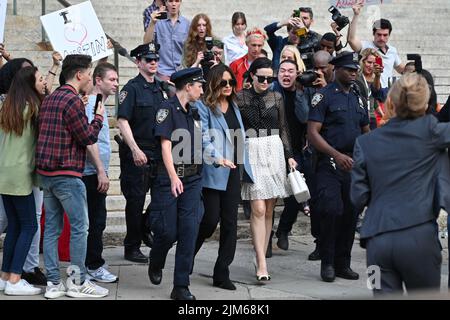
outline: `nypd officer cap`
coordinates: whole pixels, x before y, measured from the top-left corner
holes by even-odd
[[[200,68],[188,68],[176,72],[171,75],[170,80],[170,81],[174,83],[177,88],[178,88],[188,83],[197,82],[205,83],[206,82],[203,77],[202,69]]]
[[[331,60],[330,63],[336,67],[343,67],[353,69],[359,69],[359,57],[358,53],[352,52],[343,52]]]
[[[158,45],[152,42],[151,43],[140,45],[134,49],[130,52],[130,56],[138,58],[140,58],[159,59],[158,50]]]

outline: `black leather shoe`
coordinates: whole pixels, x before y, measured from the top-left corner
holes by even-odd
[[[213,286],[228,290],[236,290],[236,288],[235,286],[230,279],[229,279],[222,281],[218,281],[214,280],[213,282]]]
[[[336,276],[334,268],[332,265],[321,265],[321,277],[323,281],[328,282],[332,282],[334,281]]]
[[[151,232],[144,232],[142,235],[142,240],[147,247],[152,248],[154,240],[153,239],[153,234],[152,236]]]
[[[148,261],[148,257],[146,257],[138,248],[137,250],[126,252],[125,253],[124,258],[127,260],[138,263],[147,263]]]
[[[152,268],[150,264],[149,263],[148,271],[148,275],[150,280],[152,284],[157,285],[158,285],[161,283],[162,279],[162,269],[158,269]]]
[[[36,267],[35,267],[33,272],[27,272],[23,271],[21,278],[25,280],[32,285],[45,286],[47,285],[47,279],[45,275],[43,273],[40,268]]]
[[[321,260],[320,256],[320,252],[318,248],[316,246],[316,249],[308,256],[308,260],[312,261],[316,261]]]
[[[288,250],[289,245],[288,234],[286,233],[281,232],[277,234],[278,239],[277,244],[278,247],[283,250]]]
[[[340,269],[336,269],[336,277],[345,278],[343,279],[352,280],[358,280],[359,278],[359,274],[355,272],[349,267],[347,267]]]
[[[174,300],[196,300],[195,296],[191,294],[188,288],[189,287],[174,287],[171,293],[170,298]]]

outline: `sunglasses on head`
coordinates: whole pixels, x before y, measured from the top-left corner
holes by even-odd
[[[267,83],[270,84],[274,81],[275,77],[271,76],[264,76],[256,75],[258,82],[262,84],[263,83],[267,80]]]
[[[222,87],[226,87],[228,85],[231,87],[233,87],[237,85],[237,81],[233,79],[229,79],[231,80],[221,80],[220,85]]]

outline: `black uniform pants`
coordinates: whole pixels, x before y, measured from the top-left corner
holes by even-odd
[[[98,181],[97,174],[93,175],[85,176],[82,179],[86,187],[88,211],[89,225],[87,243],[86,261],[85,263],[86,267],[92,270],[95,270],[104,265],[105,261],[102,257],[103,247],[103,242],[102,238],[106,225],[107,212],[106,207],[106,194],[97,191]]]
[[[218,257],[214,269],[213,278],[217,281],[224,281],[229,279],[229,268],[235,256],[237,236],[237,223],[238,207],[240,200],[240,183],[239,170],[230,170],[230,175],[228,180],[227,189],[223,191],[207,188],[203,188],[203,200],[205,212],[200,225],[199,232],[196,243],[195,254],[199,251],[206,238],[211,237],[220,221],[220,236]]]
[[[374,294],[399,293],[403,293],[403,282],[408,291],[432,289],[439,291],[440,287],[441,267],[442,260],[441,247],[438,235],[438,228],[435,221],[432,221],[405,229],[384,233],[367,240],[366,249],[368,267],[372,266],[379,267],[380,273],[379,283],[380,287],[377,288],[377,274],[373,275]]]
[[[148,214],[143,214],[146,195],[150,188],[153,180],[151,174],[151,169],[148,165],[140,167],[136,166],[131,153],[132,152],[128,150],[120,152],[120,161],[121,171],[120,180],[121,190],[126,200],[125,212],[127,233],[124,242],[125,251],[130,252],[140,248],[144,232],[149,232],[148,225]],[[144,151],[149,159],[150,155]]]
[[[333,265],[338,269],[348,267],[350,267],[351,253],[353,244],[357,218],[358,215],[350,200],[350,173],[333,167],[329,158],[322,158],[318,163],[316,178],[317,187],[314,207],[320,218],[320,229],[319,246],[322,264]]]

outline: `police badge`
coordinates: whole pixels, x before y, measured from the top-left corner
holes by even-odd
[[[157,111],[156,120],[158,124],[159,122],[159,124],[165,121],[165,120],[169,114],[169,110],[167,109],[161,109]]]
[[[311,104],[313,108],[317,106],[317,104],[319,104],[322,100],[324,96],[322,95],[324,94],[316,93],[313,97],[311,101]]]
[[[122,91],[119,96],[119,104],[122,104],[126,97],[127,97],[128,93],[127,91]]]

